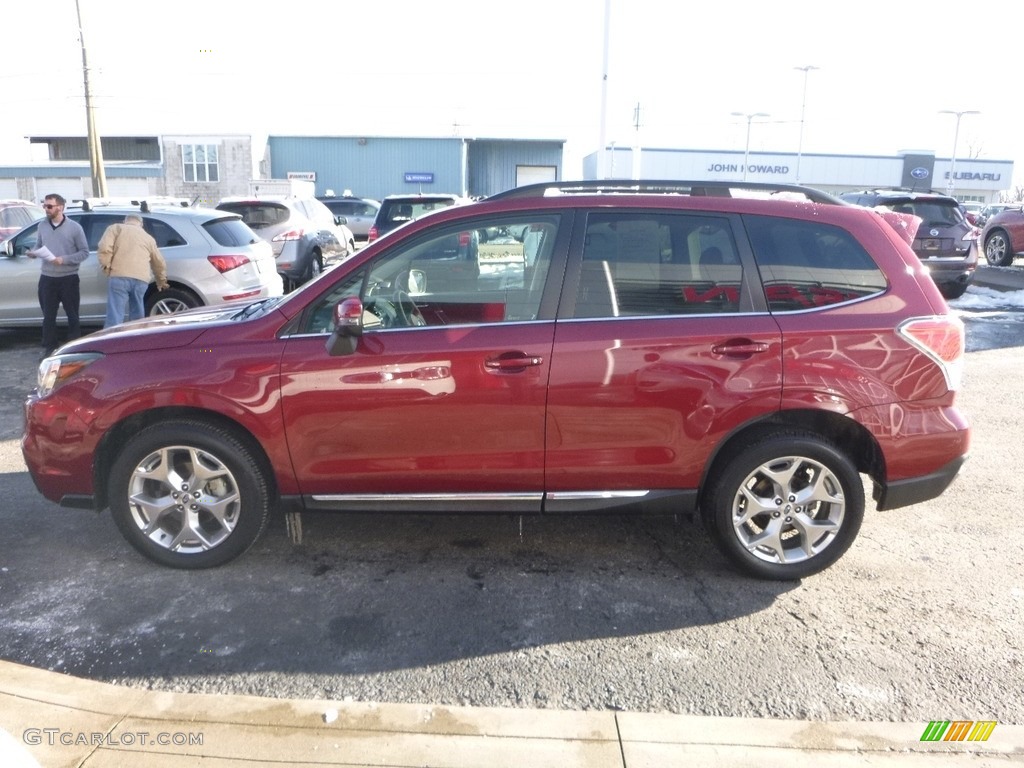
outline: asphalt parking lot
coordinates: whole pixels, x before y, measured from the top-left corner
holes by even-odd
[[[942,498],[904,510],[868,513],[858,542],[836,567],[800,583],[771,584],[749,580],[732,572],[698,526],[664,517],[636,520],[617,517],[523,520],[442,516],[305,516],[305,543],[293,546],[279,523],[244,557],[222,569],[191,574],[164,569],[143,560],[121,538],[108,515],[61,509],[36,494],[17,449],[22,398],[33,384],[38,353],[34,333],[0,332],[0,483],[5,499],[0,517],[0,658],[99,680],[162,690],[369,701],[566,709],[618,709],[710,715],[841,720],[993,719],[1001,723],[1024,724],[1024,563],[1014,542],[1017,493],[1008,473],[1024,460],[1019,430],[1024,372],[1019,315],[1005,317],[968,356],[961,402],[975,429],[971,460],[952,488]]]

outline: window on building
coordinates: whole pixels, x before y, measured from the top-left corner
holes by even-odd
[[[183,178],[187,182],[219,182],[218,146],[213,144],[182,145]]]

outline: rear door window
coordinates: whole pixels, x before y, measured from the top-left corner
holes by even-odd
[[[144,228],[155,240],[158,248],[164,248],[187,245],[185,238],[173,227],[169,223],[149,217],[144,217]]]
[[[571,316],[577,318],[659,316],[739,312],[741,305],[743,270],[727,218],[686,214],[619,212],[590,214],[587,221],[580,274]]]

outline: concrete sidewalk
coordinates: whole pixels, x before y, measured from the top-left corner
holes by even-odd
[[[432,766],[455,768],[645,768],[755,765],[759,768],[803,766],[987,766],[1024,764],[1024,727],[998,724],[987,741],[920,742],[926,723],[834,723],[599,711],[584,712],[294,700],[236,696],[164,693],[94,682],[0,661],[0,767],[42,766],[183,768],[201,763],[216,768],[258,768],[276,766]],[[959,713],[936,713],[951,718]]]

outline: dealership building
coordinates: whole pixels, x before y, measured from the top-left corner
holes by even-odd
[[[952,192],[960,201],[999,202],[1001,193],[1011,191],[1014,166],[1012,161],[965,158],[942,158],[926,151],[905,151],[894,156],[813,154],[608,147],[603,156],[596,152],[584,158],[584,178],[628,178],[763,182],[778,184],[802,184],[835,194],[855,190],[892,187],[946,192],[952,175]],[[605,164],[604,174],[598,167],[601,158]]]
[[[946,192],[952,176],[952,191],[961,201],[999,202],[1001,194],[1012,191],[1013,161],[968,158],[944,158],[927,151],[905,151],[892,156],[650,148],[607,147],[584,158],[580,170],[564,167],[564,139],[348,136],[269,136],[264,144],[244,135],[107,136],[101,140],[110,197],[178,196],[212,206],[224,196],[252,193],[260,180],[291,179],[314,183],[317,195],[350,190],[356,195],[377,198],[396,193],[441,192],[483,197],[513,187],[540,181],[611,178],[747,181],[780,184],[802,184],[834,193],[869,188],[898,187]],[[0,166],[0,197],[37,200],[53,191],[71,200],[92,195],[87,141],[82,137],[29,137],[29,142],[43,150],[38,160],[28,164]]]

